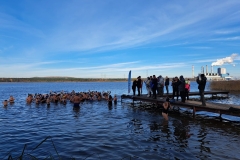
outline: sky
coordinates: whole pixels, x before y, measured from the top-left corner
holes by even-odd
[[[219,67],[225,68],[230,75],[234,77],[240,77],[240,0],[195,0],[183,1],[175,0],[168,1],[162,0],[153,0],[149,1],[143,0],[123,0],[119,1],[115,0],[43,0],[39,1],[35,0],[1,0],[0,5],[0,77],[18,78],[41,77],[56,76],[86,78],[127,78],[129,70],[132,70],[132,77],[142,76],[143,78],[154,74],[171,77],[183,75],[185,77],[192,77],[193,74],[192,69],[194,66],[194,76],[201,72],[201,67],[207,65],[209,71],[211,65],[214,64],[213,69],[215,73]],[[231,62],[223,61],[223,63],[216,65],[219,60],[227,60],[230,58]]]

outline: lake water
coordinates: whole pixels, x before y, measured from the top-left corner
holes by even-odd
[[[239,123],[226,121],[221,122],[214,118],[215,114],[202,112],[193,119],[191,115],[183,114],[176,114],[170,115],[168,124],[164,121],[160,113],[153,113],[132,108],[130,103],[121,103],[120,99],[120,95],[127,94],[127,82],[81,82],[77,83],[0,83],[0,100],[8,99],[11,94],[16,99],[14,104],[7,107],[1,107],[0,112],[0,159],[7,159],[9,155],[16,158],[20,156],[25,144],[27,144],[24,159],[31,159],[27,154],[42,159],[51,156],[58,159],[57,151],[62,159],[117,159],[240,159],[240,152],[239,148],[240,138],[240,128]],[[28,93],[49,93],[50,90],[55,91],[86,91],[90,90],[104,91],[108,90],[118,95],[118,104],[108,108],[107,102],[103,101],[99,102],[83,102],[79,111],[73,110],[71,102],[66,105],[56,104],[51,104],[50,108],[45,105],[26,104],[25,101]],[[230,103],[240,105],[239,100],[239,94],[230,94],[230,99],[214,100],[219,103]],[[191,91],[197,91],[197,83],[191,82]],[[52,136],[42,143],[37,149],[33,150],[36,146],[48,136]],[[233,117],[228,117],[230,120],[239,121],[239,118]],[[142,93],[146,93],[145,86]]]

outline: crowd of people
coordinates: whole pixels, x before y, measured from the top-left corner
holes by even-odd
[[[115,94],[113,98],[111,95],[111,91],[106,91],[100,92],[96,91],[80,92],[76,92],[73,90],[72,92],[68,93],[63,92],[63,91],[59,93],[50,91],[50,93],[48,94],[38,94],[40,93],[32,94],[28,94],[27,98],[26,99],[26,103],[31,104],[31,103],[40,104],[45,104],[49,107],[51,103],[59,103],[65,105],[67,104],[67,102],[73,103],[73,107],[78,108],[76,107],[80,107],[80,103],[86,101],[100,101],[104,100],[108,102],[108,105],[112,105],[112,101],[115,104],[117,104],[117,97]],[[5,100],[3,101],[3,105],[7,107],[8,103],[14,103],[14,99],[15,100],[13,96],[10,96],[9,100]]]
[[[166,94],[169,94],[170,97],[169,90],[170,80],[167,75],[165,79],[161,76],[161,75],[157,77],[154,74],[153,76],[147,77],[147,79],[143,81],[141,78],[141,76],[137,77],[137,79],[133,80],[132,87],[133,95],[136,95],[136,88],[137,90],[137,96],[140,96],[142,93],[142,89],[143,83],[145,83],[147,92],[147,97],[151,97],[154,99],[158,98],[157,97],[157,95],[162,96],[163,96],[164,92],[164,87],[166,90]],[[185,102],[186,99],[189,99],[189,95],[188,94],[190,90],[190,80],[185,80],[183,76],[178,77],[174,77],[172,78],[172,82],[171,84],[173,92],[172,95],[172,99],[174,99],[176,97],[177,102],[179,100],[179,96],[181,97],[181,101],[184,102]]]
[[[175,101],[175,96],[177,101],[179,100],[179,96],[181,97],[181,101],[183,104],[187,100],[189,100],[190,84],[190,79],[185,80],[185,79],[182,75],[178,78],[177,76],[172,78],[171,84],[172,90],[172,95],[170,95],[169,90],[170,80],[167,75],[165,79],[161,76],[156,77],[156,75],[152,75],[154,76],[147,77],[147,79],[142,81],[141,76],[139,76],[133,80],[132,87],[133,94],[135,97],[136,93],[136,88],[137,90],[137,96],[141,96],[142,92],[143,83],[145,83],[147,92],[147,97],[151,97],[156,100],[157,96],[157,95],[162,96],[163,96],[164,92],[164,88],[165,86],[167,96],[166,100],[167,101],[162,104],[163,108],[162,113],[163,117],[167,120],[168,111],[171,106],[169,97],[173,98],[170,100]],[[198,83],[198,87],[200,96],[200,99],[202,103],[202,106],[206,106],[206,104],[204,96],[204,92],[207,79],[204,74],[201,74],[201,75],[197,77],[196,82]]]

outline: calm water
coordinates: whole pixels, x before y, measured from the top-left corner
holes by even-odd
[[[183,159],[240,159],[240,152],[239,148],[240,136],[240,124],[226,121],[220,122],[213,118],[214,114],[208,113],[201,113],[194,119],[189,115],[171,115],[167,125],[159,113],[150,113],[146,111],[140,111],[131,107],[129,103],[120,103],[120,94],[127,94],[127,82],[94,82],[92,83],[0,83],[0,100],[8,99],[10,95],[14,96],[16,101],[13,105],[9,105],[7,108],[1,107],[0,112],[0,159],[8,159],[9,152],[13,157],[20,156],[25,144],[27,144],[26,152],[40,159],[46,158],[48,156],[58,157],[53,145],[53,142],[61,158],[66,159],[74,158],[79,159]],[[85,91],[91,90],[104,91],[110,90],[113,94],[117,94],[119,98],[118,104],[108,108],[106,101],[96,102],[83,102],[79,111],[73,111],[70,102],[65,106],[60,104],[56,105],[52,104],[48,109],[45,105],[26,105],[25,100],[28,93],[48,93],[50,90],[55,91]],[[231,95],[229,99],[219,100],[218,103],[226,103],[239,104],[239,94]],[[49,135],[53,138],[47,140],[35,150],[31,150]],[[192,83],[192,91],[197,91],[196,83]],[[239,120],[238,118],[232,117],[228,119]],[[145,88],[142,92],[146,93]]]

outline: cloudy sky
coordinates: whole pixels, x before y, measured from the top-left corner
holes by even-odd
[[[134,78],[140,75],[144,77],[151,75],[176,76],[184,75],[186,77],[192,77],[192,66],[194,66],[195,77],[201,70],[201,66],[208,66],[210,71],[211,64],[234,54],[232,63],[224,63],[220,66],[214,66],[214,72],[220,67],[224,67],[233,76],[240,76],[240,29],[240,0],[201,0],[177,1],[153,0],[149,1],[143,0],[101,0],[30,0],[12,1],[0,1],[0,77],[23,77],[64,76],[86,78],[90,77],[101,78],[126,78],[130,69]]]

